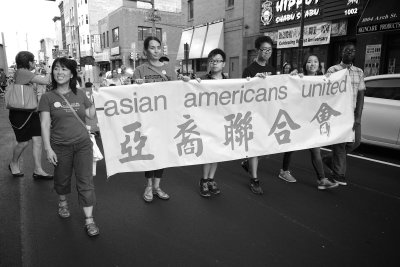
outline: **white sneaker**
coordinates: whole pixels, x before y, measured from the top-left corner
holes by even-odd
[[[290,183],[296,182],[296,180],[290,173],[290,171],[284,171],[281,169],[279,174],[278,177],[288,182],[292,182]]]
[[[340,184],[333,182],[332,182],[327,178],[322,178],[322,179],[317,181],[318,187],[318,189],[323,190],[337,187]]]

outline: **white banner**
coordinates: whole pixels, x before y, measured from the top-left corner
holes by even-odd
[[[330,44],[331,26],[331,22],[323,22],[325,23],[311,24],[313,25],[304,26],[303,42],[303,46],[310,46],[326,44]],[[278,49],[285,48],[298,47],[299,45],[300,31],[300,27],[294,27],[296,28],[291,28],[280,30],[278,30],[278,34],[277,47]]]
[[[254,78],[249,81],[245,79],[209,80],[184,82],[179,81],[108,87],[101,87],[99,92],[94,94],[103,145],[108,176],[118,173],[151,170],[169,167],[200,164],[233,160],[243,158],[323,146],[336,143],[353,141],[354,137],[352,129],[354,119],[351,84],[347,69],[333,74],[328,79],[324,76],[307,76],[303,77],[284,75],[269,76],[265,79]]]

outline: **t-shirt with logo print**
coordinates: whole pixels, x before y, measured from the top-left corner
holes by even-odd
[[[150,63],[145,63],[137,67],[133,75],[133,79],[144,79],[144,82],[147,83],[157,82],[168,81],[176,80],[176,74],[172,71],[166,66],[158,66],[150,65]],[[164,78],[160,73],[164,75],[167,79]],[[158,72],[154,71],[157,70]]]
[[[38,109],[40,111],[50,112],[51,123],[50,134],[50,139],[51,143],[67,145],[71,144],[75,144],[85,140],[85,139],[89,138],[88,132],[78,120],[72,112],[66,102],[53,90],[43,95],[40,101]],[[82,90],[78,89],[76,95],[71,91],[63,95],[66,98],[83,122],[85,122],[85,110],[91,106],[92,104]]]

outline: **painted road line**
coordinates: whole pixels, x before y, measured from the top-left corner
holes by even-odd
[[[398,164],[393,163],[379,160],[374,159],[363,156],[356,155],[352,154],[348,154],[348,156],[365,160],[369,161],[386,165],[395,167],[400,168],[400,165]],[[330,149],[322,148],[320,150],[331,151]]]

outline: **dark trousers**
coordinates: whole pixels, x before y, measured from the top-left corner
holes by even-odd
[[[155,170],[147,171],[145,172],[145,176],[147,179],[154,178],[162,178],[162,177],[164,170],[165,169],[157,169],[159,170]]]
[[[313,148],[309,149],[311,156],[311,160],[312,164],[317,176],[317,179],[320,180],[325,177],[324,171],[323,164],[320,152],[320,148],[319,147],[317,148]],[[292,154],[294,152],[285,152],[284,154],[283,161],[283,165],[282,169],[286,172],[289,168],[290,163]]]
[[[354,142],[350,143],[341,143],[333,145],[332,146],[332,162],[331,160],[332,167],[332,171],[334,176],[340,176],[344,177],[346,173],[347,166],[346,165],[347,157],[347,153],[349,153],[356,149],[360,144],[361,138],[361,126],[359,123],[355,128],[355,138]]]
[[[94,206],[96,199],[95,195],[92,171],[93,167],[93,144],[89,137],[80,143],[69,145],[51,144],[51,146],[57,156],[58,163],[55,167],[54,174],[54,188],[58,195],[65,195],[71,193],[71,182],[72,172],[75,172],[77,192],[78,192],[78,199],[80,206],[85,207]]]

